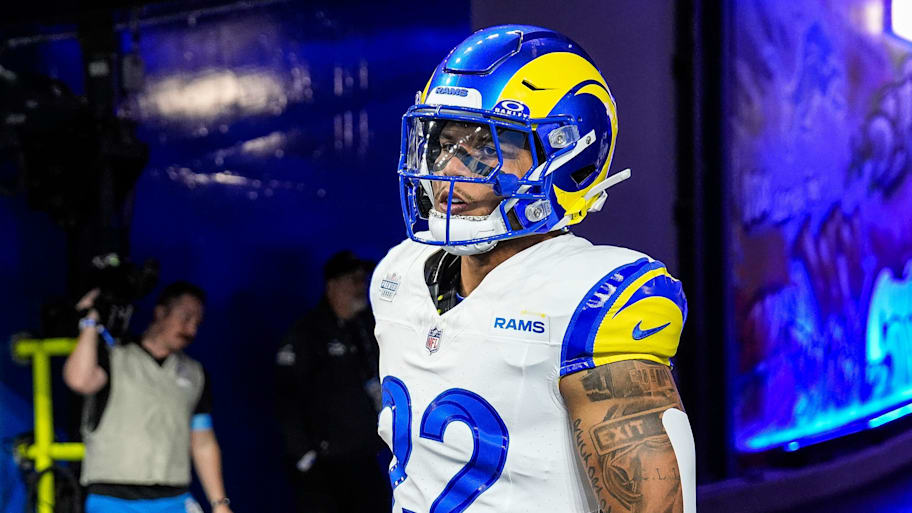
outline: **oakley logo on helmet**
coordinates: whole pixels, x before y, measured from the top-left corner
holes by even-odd
[[[501,114],[511,116],[527,118],[530,116],[530,109],[524,104],[515,100],[502,100],[494,107],[493,112],[497,114]]]
[[[445,87],[441,86],[436,88],[434,92],[441,95],[453,95],[462,97],[466,97],[468,94],[468,90],[464,88],[450,87]]]

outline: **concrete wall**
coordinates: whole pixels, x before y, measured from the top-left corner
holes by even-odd
[[[675,92],[672,74],[672,56],[674,49],[674,6],[672,0],[570,0],[564,1],[520,0],[488,1],[472,0],[472,23],[474,30],[498,24],[517,23],[537,25],[557,30],[578,41],[597,62],[618,104],[619,130],[612,172],[632,167],[633,178],[615,189],[602,212],[589,218],[574,231],[597,243],[625,246],[645,252],[666,263],[673,273],[677,273],[677,235],[673,217],[675,190]]]

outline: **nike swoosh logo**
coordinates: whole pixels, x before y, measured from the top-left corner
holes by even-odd
[[[670,322],[660,326],[653,328],[645,330],[641,330],[640,326],[642,322],[640,320],[634,328],[632,334],[632,338],[635,340],[641,340],[650,336],[662,330],[671,324]]]

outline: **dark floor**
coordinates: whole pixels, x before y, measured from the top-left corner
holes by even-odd
[[[863,489],[815,503],[777,512],[780,513],[912,513],[912,466],[907,466],[901,470]]]

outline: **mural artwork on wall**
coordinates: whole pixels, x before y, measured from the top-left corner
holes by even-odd
[[[729,246],[735,306],[735,369],[734,439],[738,451],[757,451],[782,446],[788,450],[882,424],[903,414],[912,400],[912,80],[912,45],[885,32],[885,16],[890,13],[883,2],[797,2],[737,2],[730,51],[731,102],[727,123],[731,133],[728,160],[732,198]]]

